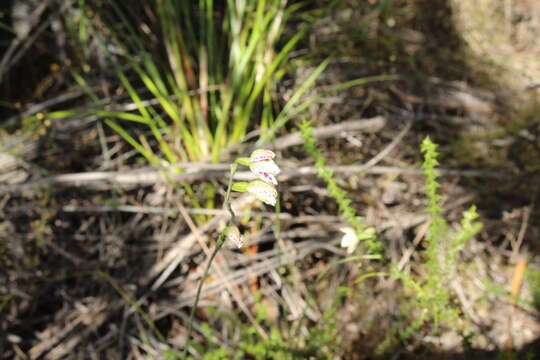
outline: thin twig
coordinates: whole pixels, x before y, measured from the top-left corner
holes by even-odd
[[[344,121],[336,124],[315,128],[313,134],[314,138],[323,139],[333,137],[343,132],[359,131],[372,132],[376,132],[381,130],[387,123],[386,117],[378,116],[377,117],[364,119],[356,119]],[[303,142],[300,132],[295,132],[295,133],[278,138],[274,143],[275,149],[280,150],[293,146],[302,144]]]
[[[365,171],[373,167],[391,152],[399,143],[404,137],[411,128],[413,123],[410,119],[404,128],[400,132],[392,141],[389,145],[388,145],[381,151],[377,155],[372,158],[366,163],[362,165],[362,170],[358,171]]]
[[[294,262],[304,258],[308,255],[320,250],[326,250],[334,252],[340,252],[336,247],[326,241],[316,241],[308,240],[294,245],[296,249],[295,253],[279,253],[272,257],[256,263],[248,268],[243,268],[230,273],[227,277],[228,282],[232,285],[237,285],[247,281],[254,276],[260,276],[280,267]],[[205,285],[202,295],[206,297],[221,292],[226,286],[223,279],[219,279]],[[197,293],[191,292],[184,293],[174,302],[180,307],[188,305],[192,302]],[[167,315],[165,313],[161,313],[159,317]],[[176,284],[176,279],[171,282]],[[185,281],[184,279],[178,281]]]
[[[517,258],[519,254],[521,246],[525,237],[527,230],[531,213],[534,205],[534,200],[532,205],[526,207],[523,211],[522,217],[522,221],[516,242],[512,242],[512,253],[514,258]]]
[[[95,213],[122,212],[125,213],[146,214],[169,215],[176,215],[178,208],[166,207],[144,206],[117,204],[119,205],[76,205],[52,206],[46,207],[46,209],[68,213],[82,213],[86,212]],[[188,214],[199,215],[210,215],[214,216],[231,214],[228,210],[209,208],[184,208]],[[32,204],[21,206],[12,206],[8,208],[3,208],[2,204],[6,202],[4,198],[0,203],[0,209],[8,213],[24,213],[34,209],[36,205]],[[238,213],[238,217],[249,215],[265,217],[275,217],[276,213],[265,211],[246,210]],[[279,218],[283,220],[292,220],[293,216],[283,212],[279,214]],[[317,221],[315,216],[308,216],[307,219],[313,221]],[[294,217],[294,221],[298,223],[298,218]],[[329,217],[329,219],[335,219],[335,217]],[[9,198],[8,194],[5,198]],[[325,216],[320,217],[324,218]]]

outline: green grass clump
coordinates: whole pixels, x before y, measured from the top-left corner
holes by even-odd
[[[275,90],[277,84],[286,73],[289,54],[321,15],[314,18],[288,39],[284,40],[283,32],[290,17],[302,8],[302,4],[290,4],[281,0],[251,1],[227,1],[223,3],[204,0],[188,1],[157,0],[149,2],[146,10],[152,13],[151,18],[141,18],[138,25],[129,21],[121,1],[108,1],[106,8],[96,4],[88,16],[88,8],[93,5],[82,1],[80,26],[84,31],[79,41],[90,41],[91,35],[101,44],[101,49],[111,64],[120,85],[119,92],[126,94],[134,105],[130,110],[99,110],[96,114],[106,119],[107,124],[138,151],[150,164],[157,166],[183,161],[211,160],[217,163],[224,149],[243,140],[250,129],[258,127],[264,132],[269,129],[276,130],[275,119],[280,119],[280,127],[286,122],[302,95],[314,82],[327,63],[323,63],[310,79],[294,92],[288,102],[281,106]],[[88,82],[90,73],[85,76],[74,74],[76,80],[97,103],[99,98]],[[113,44],[120,50],[112,53],[108,44]],[[98,26],[102,23],[108,26],[106,32]],[[325,7],[330,9],[335,1]]]
[[[135,17],[124,2],[116,0],[98,0],[94,2],[79,0],[80,19],[76,21],[67,17],[65,21],[74,41],[79,43],[79,48],[89,48],[91,44],[98,44],[101,60],[107,63],[117,96],[110,96],[109,92],[101,93],[95,85],[95,72],[88,64],[92,57],[85,51],[81,52],[82,72],[72,71],[73,77],[94,104],[92,108],[56,111],[46,115],[51,119],[80,116],[96,116],[101,119],[136,151],[138,161],[179,173],[183,170],[174,166],[177,162],[221,161],[224,150],[246,139],[248,131],[258,128],[265,143],[293,116],[307,108],[300,101],[303,95],[312,85],[327,65],[329,61],[322,62],[306,81],[294,91],[288,101],[283,102],[275,88],[290,68],[289,58],[291,52],[316,21],[335,5],[335,0],[327,4],[320,13],[312,17],[287,39],[284,35],[285,26],[291,18],[306,9],[304,3],[290,4],[282,0],[216,2],[204,0],[185,1],[153,0],[144,5],[145,13]],[[214,208],[218,190],[212,184],[193,185],[185,182],[182,186],[192,206]],[[106,161],[110,160],[108,144],[102,140],[103,155]],[[195,217],[200,222],[204,222],[205,217]]]

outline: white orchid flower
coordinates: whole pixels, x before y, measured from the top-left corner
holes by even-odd
[[[341,240],[341,242],[340,246],[347,249],[347,253],[349,254],[353,253],[357,246],[358,246],[359,240],[354,229],[351,227],[343,227],[345,228],[340,228],[340,229],[344,234]]]
[[[280,170],[276,163],[272,159],[276,156],[272,151],[264,149],[258,149],[253,151],[250,157],[250,170],[255,174],[262,180],[268,183],[273,185],[277,185],[277,180],[275,176],[279,174]]]
[[[262,180],[270,184],[277,185],[277,180],[275,176],[280,173],[280,169],[274,161],[270,160],[263,161],[255,162],[250,165],[250,170],[255,174]]]
[[[271,185],[263,181],[259,180],[254,180],[247,184],[247,192],[249,193],[259,200],[271,206],[275,206],[277,199],[278,194],[275,188]]]

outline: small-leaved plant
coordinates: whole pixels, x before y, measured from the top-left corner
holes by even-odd
[[[304,141],[304,147],[309,155],[315,160],[315,166],[318,170],[318,177],[324,180],[327,184],[327,189],[329,193],[338,203],[340,215],[353,229],[344,228],[346,243],[342,243],[343,246],[348,248],[351,253],[361,241],[368,253],[377,254],[381,252],[382,246],[380,242],[376,237],[374,228],[366,226],[362,217],[358,216],[355,210],[351,206],[351,200],[347,198],[346,190],[342,190],[333,176],[333,171],[326,166],[326,160],[317,147],[315,139],[313,135],[313,128],[310,121],[304,120],[299,124],[302,137]]]
[[[451,302],[450,283],[455,273],[459,258],[459,253],[467,242],[481,230],[482,224],[474,220],[478,217],[475,205],[463,212],[460,231],[453,233],[449,230],[448,225],[442,216],[441,197],[438,191],[440,185],[436,168],[439,164],[438,159],[437,145],[427,136],[422,143],[420,149],[424,153],[423,172],[425,179],[425,192],[428,198],[428,203],[426,211],[430,217],[429,231],[426,239],[428,244],[425,254],[424,272],[416,278],[393,267],[391,272],[394,277],[401,280],[405,288],[411,290],[413,294],[412,298],[403,305],[403,313],[413,314],[413,320],[404,328],[398,323],[380,345],[378,349],[379,353],[387,350],[394,342],[393,336],[399,331],[399,338],[403,341],[407,340],[428,321],[432,318],[435,329],[442,323],[455,328],[460,310]]]

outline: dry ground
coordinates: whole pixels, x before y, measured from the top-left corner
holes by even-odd
[[[492,359],[507,349],[518,358],[539,357],[540,322],[538,310],[533,305],[534,283],[524,281],[517,303],[508,296],[522,263],[539,272],[540,229],[537,200],[539,160],[539,45],[536,41],[540,3],[531,0],[429,1],[364,2],[348,0],[316,27],[298,51],[317,60],[332,54],[332,63],[317,83],[314,93],[349,79],[383,73],[398,73],[404,80],[355,88],[327,97],[310,109],[308,117],[325,133],[319,144],[332,165],[344,165],[335,172],[357,209],[378,230],[391,262],[418,274],[427,222],[418,146],[426,134],[440,144],[445,217],[456,228],[463,210],[476,203],[485,228],[463,251],[463,262],[450,286],[463,313],[463,323],[475,335],[466,341],[457,331],[442,329],[431,336],[421,332],[387,359],[480,358]],[[160,336],[179,349],[185,342],[187,313],[206,258],[202,245],[222,227],[224,214],[219,210],[194,210],[166,186],[156,170],[123,161],[134,156],[130,147],[96,118],[64,119],[48,123],[21,124],[20,112],[31,114],[77,101],[83,92],[51,66],[56,55],[39,44],[58,35],[48,26],[3,77],[2,96],[10,103],[21,102],[22,108],[3,109],[1,115],[10,127],[2,130],[0,161],[0,261],[0,359],[157,358],[162,350]],[[396,319],[399,301],[404,295],[398,285],[384,278],[371,278],[354,287],[354,279],[368,271],[352,262],[334,268],[320,284],[313,281],[328,264],[346,255],[338,246],[342,223],[323,183],[314,176],[313,164],[298,141],[284,135],[274,143],[284,171],[280,179],[282,237],[288,250],[279,249],[272,234],[273,214],[241,197],[235,200],[238,208],[249,209],[252,219],[243,225],[252,233],[251,246],[244,251],[224,250],[218,261],[223,271],[214,271],[205,286],[203,305],[212,305],[225,312],[236,309],[244,321],[253,311],[253,291],[260,291],[270,320],[285,326],[317,323],[339,284],[352,285],[355,291],[338,310],[338,359],[367,359]],[[225,166],[209,169],[199,164],[183,179],[197,186],[207,179],[223,190]],[[285,99],[312,69],[304,59],[291,59],[296,69],[279,89]],[[213,219],[196,229],[189,223],[202,213]],[[201,307],[197,318],[220,323]],[[23,67],[28,67],[29,75],[16,82]],[[235,153],[246,154],[252,148],[247,143]],[[33,68],[29,66],[39,54],[43,60]],[[108,157],[103,158],[102,143],[107,143]],[[368,163],[361,173],[351,167]],[[2,49],[12,43],[3,38]],[[222,346],[230,346],[224,333]],[[288,265],[286,277],[279,269]]]

